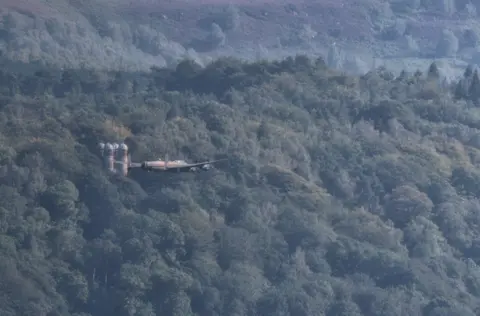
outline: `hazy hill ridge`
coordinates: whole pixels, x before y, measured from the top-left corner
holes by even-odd
[[[328,64],[332,67],[362,74],[381,64],[394,71],[424,69],[435,59],[447,78],[460,75],[467,64],[478,63],[480,54],[478,48],[480,30],[475,3],[462,0],[424,1],[343,0],[339,1],[234,1],[213,0],[195,1],[109,1],[89,0],[77,1],[61,0],[39,1],[21,0],[17,1],[1,0],[0,5],[0,48],[7,57],[25,62],[38,61],[58,66],[112,69],[146,70],[153,65],[160,66],[175,64],[183,58],[191,58],[202,64],[221,56],[233,56],[249,59],[276,59],[300,53],[317,56],[329,54]]]

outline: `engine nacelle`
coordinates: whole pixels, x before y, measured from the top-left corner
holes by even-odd
[[[202,169],[206,171],[211,169],[211,164],[206,164],[202,166]]]

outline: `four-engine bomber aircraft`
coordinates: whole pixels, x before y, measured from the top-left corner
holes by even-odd
[[[189,163],[183,160],[174,160],[172,161],[168,160],[168,156],[163,160],[157,160],[138,162],[132,162],[126,144],[114,144],[106,143],[108,144],[100,143],[99,145],[102,155],[104,158],[106,167],[113,173],[118,172],[114,165],[121,165],[120,171],[126,176],[131,169],[136,169],[136,168],[150,172],[191,172],[206,171],[212,168],[214,163],[227,160],[226,158],[222,159],[207,161],[196,163]]]
[[[128,170],[135,168],[140,168],[147,171],[162,172],[197,172],[202,170],[207,171],[212,168],[214,163],[225,160],[227,159],[221,159],[202,162],[196,163],[189,163],[183,160],[174,160],[170,161],[167,156],[164,160],[158,160],[138,162],[131,162],[129,158],[127,166]],[[115,163],[123,164],[122,160]]]

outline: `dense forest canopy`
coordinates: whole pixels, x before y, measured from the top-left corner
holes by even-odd
[[[130,316],[171,315],[186,316],[245,315],[312,316],[475,315],[479,313],[480,293],[480,171],[480,122],[478,73],[469,66],[459,83],[444,83],[434,63],[428,71],[396,76],[381,68],[356,78],[328,69],[323,60],[301,56],[273,62],[244,63],[227,57],[202,67],[187,59],[173,69],[157,68],[148,73],[108,72],[43,68],[37,64],[4,64],[0,73],[0,315],[71,316],[121,315]],[[164,155],[195,160],[227,155],[230,161],[211,172],[170,176],[137,172],[126,178],[108,173],[102,166],[97,147],[98,141],[124,141],[130,146],[134,160],[157,158]]]

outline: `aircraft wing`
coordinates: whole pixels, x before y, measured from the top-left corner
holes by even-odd
[[[221,159],[196,163],[191,163],[178,166],[167,167],[167,169],[181,169],[179,170],[185,169],[189,169],[193,167],[200,167],[200,168],[206,165],[212,164],[218,162],[228,160],[225,158]]]

